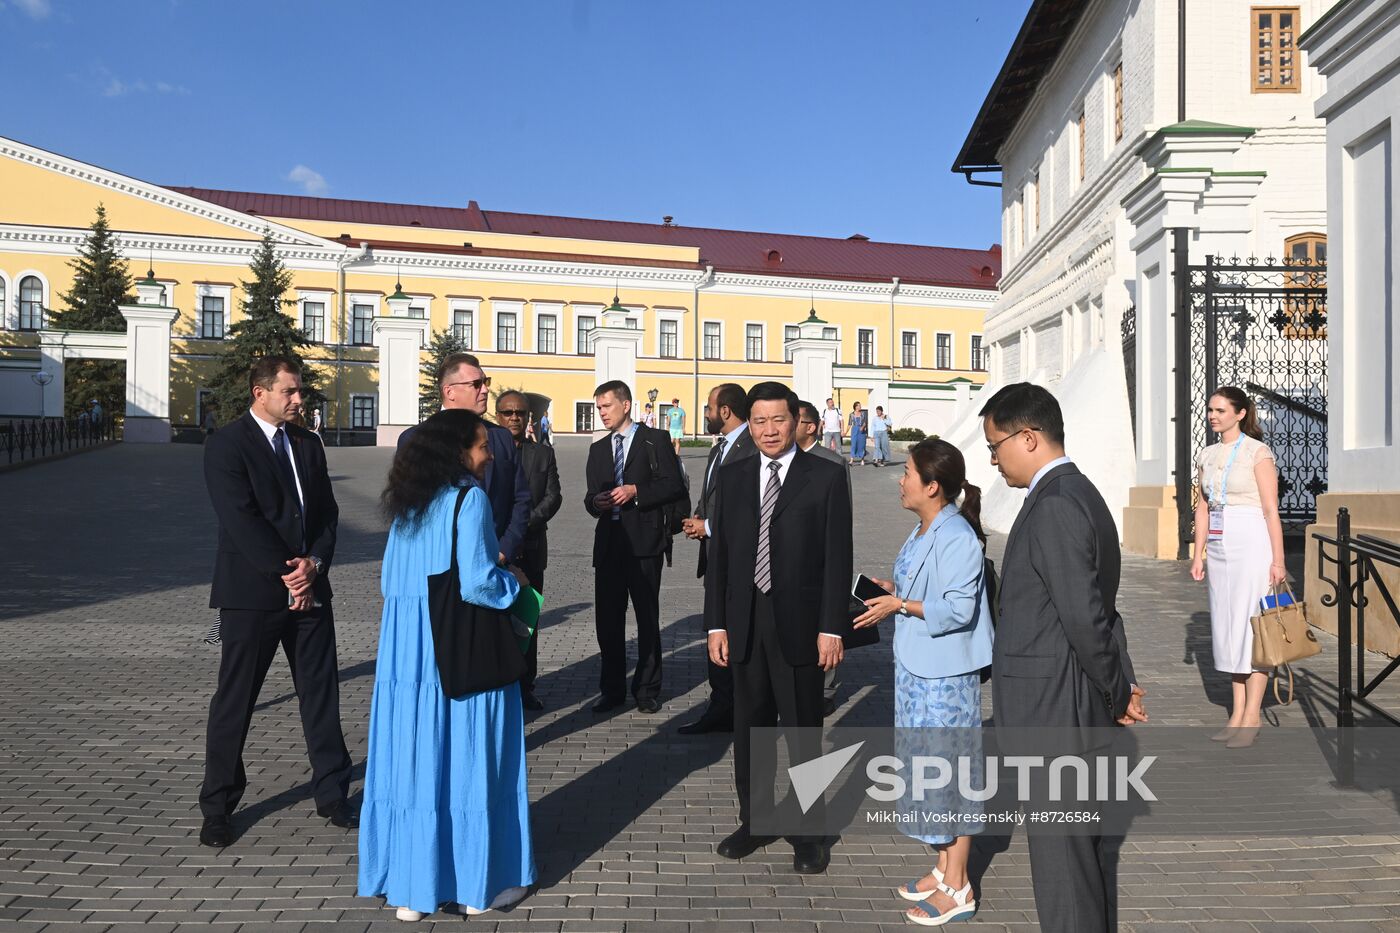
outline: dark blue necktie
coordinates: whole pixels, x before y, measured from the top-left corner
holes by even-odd
[[[623,439],[621,435],[614,435],[614,475],[616,487],[621,487],[623,483],[624,464]],[[616,521],[620,520],[620,507],[614,506],[612,510],[612,520]]]
[[[290,452],[284,429],[278,428],[274,434],[273,441],[274,453],[284,478],[292,492],[297,496],[303,543],[305,539],[305,509],[299,492],[291,459]]]

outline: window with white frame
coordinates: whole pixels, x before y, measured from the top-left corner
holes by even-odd
[[[858,330],[858,342],[857,365],[874,365],[874,330],[862,328]]]
[[[592,315],[578,315],[576,319],[576,352],[581,355],[592,355],[594,351],[594,344],[591,332],[597,327],[597,317]]]
[[[594,429],[595,404],[591,401],[586,402],[576,402],[575,411],[575,430],[579,433],[591,433]]]
[[[363,346],[371,345],[373,336],[372,324],[374,316],[374,305],[366,303],[352,303],[351,312],[351,325],[350,344]]]
[[[913,331],[902,331],[901,336],[901,366],[907,368],[918,368],[919,362],[918,333]]]
[[[707,360],[721,360],[721,323],[716,321],[705,321],[703,327],[703,344],[702,357]]]
[[[749,361],[760,361],[764,359],[763,352],[763,325],[759,324],[746,323],[745,359]]]
[[[987,371],[987,355],[983,343],[983,336],[978,334],[973,334],[970,341],[971,369],[975,371]]]
[[[453,309],[452,331],[454,338],[462,343],[465,348],[470,349],[473,345],[473,310],[465,308],[458,307]]]
[[[937,369],[953,369],[952,338],[952,334],[939,332],[936,336],[936,355],[935,364]]]
[[[497,312],[496,317],[496,342],[495,349],[500,352],[515,352],[517,348],[517,325],[518,321],[516,312]]]
[[[314,343],[325,343],[326,302],[322,300],[305,299],[302,303],[302,327],[308,339]]]
[[[558,352],[558,316],[553,313],[537,315],[537,329],[536,352],[554,354]]]
[[[664,318],[659,320],[659,356],[663,358],[677,358],[679,354],[679,329],[677,320]]]
[[[370,395],[351,395],[351,429],[372,429],[377,427],[377,397]]]
[[[45,327],[44,310],[44,291],[42,282],[36,275],[21,278],[18,289],[19,305],[19,330],[37,331]]]
[[[838,340],[838,328],[829,326],[822,329],[822,339],[831,340]]]
[[[199,338],[224,340],[226,329],[226,302],[224,296],[208,295],[202,295],[200,301],[200,315]]]
[[[784,355],[784,362],[791,362],[793,357],[793,351],[785,345],[789,341],[798,339],[800,332],[798,325],[784,325],[784,340],[785,344]]]
[[[639,328],[639,318],[634,316],[625,318],[625,328],[635,330]]]

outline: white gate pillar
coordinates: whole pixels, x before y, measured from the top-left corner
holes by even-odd
[[[379,352],[379,399],[376,444],[380,446],[396,446],[400,433],[419,422],[420,365],[422,348],[428,337],[430,323],[428,319],[388,316],[374,318],[372,324],[372,340]]]
[[[602,325],[590,331],[589,338],[594,348],[595,364],[595,386],[615,379],[628,385],[634,396],[633,418],[638,417],[637,359],[644,332],[639,328],[628,328],[625,323],[627,313],[615,303],[602,313]]]
[[[137,291],[140,304],[118,306],[127,323],[125,354],[126,364],[126,410],[123,437],[124,443],[171,443],[171,426],[169,412],[170,388],[170,354],[172,325],[178,314],[177,309],[160,306],[158,282],[140,282]]]
[[[826,322],[817,318],[813,309],[808,318],[799,324],[799,337],[784,342],[784,354],[791,352],[793,369],[792,386],[799,398],[810,402],[821,410],[825,399],[833,395],[834,382],[833,373],[840,341],[821,337]]]

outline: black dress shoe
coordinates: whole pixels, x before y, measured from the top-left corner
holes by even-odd
[[[819,874],[824,873],[829,864],[830,856],[829,850],[821,843],[810,842],[794,843],[793,870],[799,874]]]
[[[677,730],[679,734],[689,735],[702,734],[713,732],[733,732],[733,720],[732,713],[716,713],[708,709],[700,718],[690,723],[680,726]]]
[[[532,691],[522,691],[522,695],[521,699],[523,708],[532,711],[539,711],[544,709],[544,705],[535,695]]]
[[[775,841],[779,837],[773,836],[754,836],[746,826],[741,826],[738,830],[727,837],[718,844],[716,851],[720,856],[731,859],[740,859]]]
[[[229,846],[233,841],[233,832],[230,820],[226,817],[205,817],[199,836],[200,844],[208,847],[221,848]]]
[[[608,712],[623,706],[626,701],[622,698],[612,698],[604,695],[593,705],[592,711],[599,714]]]
[[[644,713],[653,714],[659,712],[661,708],[661,703],[655,698],[642,698],[637,700],[637,706],[638,710]]]
[[[351,809],[346,801],[342,800],[325,806],[318,806],[316,810],[317,815],[328,820],[331,824],[344,829],[352,829],[358,827],[358,817]]]

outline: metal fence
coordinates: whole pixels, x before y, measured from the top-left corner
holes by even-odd
[[[0,446],[7,464],[14,464],[96,445],[120,438],[120,423],[114,418],[109,416],[96,420],[89,418],[16,418],[0,422]]]

